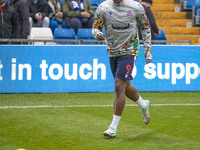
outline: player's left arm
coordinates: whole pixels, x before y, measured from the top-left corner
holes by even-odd
[[[140,25],[142,37],[144,42],[143,47],[145,58],[147,63],[150,63],[152,58],[151,45],[151,36],[150,23],[147,17],[143,7],[141,6],[143,5],[141,5],[138,10],[138,12],[137,19]]]

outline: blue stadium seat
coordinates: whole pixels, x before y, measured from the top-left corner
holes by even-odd
[[[61,4],[62,4],[64,0],[60,0]]]
[[[65,19],[62,23],[62,28],[68,28],[65,22]]]
[[[89,0],[89,1],[92,6],[94,10],[96,10],[99,4],[105,1],[106,0]]]
[[[80,40],[95,40],[95,41],[97,40],[93,37],[92,33],[92,29],[90,28],[79,28],[78,32],[77,33],[77,39]],[[98,44],[98,42],[82,42],[82,44]]]
[[[103,2],[107,0],[89,0],[89,1],[92,6],[92,7],[96,12],[97,7]]]
[[[54,34],[54,39],[67,39],[65,40],[69,39],[67,40],[72,40],[76,39],[76,35],[74,29],[70,28],[56,28]],[[75,42],[68,42],[66,43],[58,43],[61,44],[75,44]]]
[[[77,39],[95,39],[92,34],[92,29],[90,28],[79,28],[77,35]]]
[[[98,4],[100,4],[106,0],[98,0]]]
[[[163,29],[159,29],[160,32],[162,32],[158,35],[156,35],[156,40],[167,40],[166,35],[165,37],[165,33]],[[167,44],[165,43],[160,43],[161,44]],[[155,43],[155,44],[159,44],[159,43]]]
[[[193,26],[199,26],[200,24],[200,0],[194,0],[194,4],[192,12],[192,18]]]
[[[200,8],[198,9],[197,10],[194,16],[194,26],[200,26]]]
[[[198,15],[198,22],[200,25],[200,9],[197,10],[199,10]]]
[[[193,7],[195,0],[187,0],[187,4],[186,7],[191,9]]]
[[[200,7],[200,0],[195,0],[193,8],[195,8],[195,14],[197,11]]]
[[[195,2],[195,0],[181,0],[181,9],[184,10],[192,10]]]
[[[89,0],[90,4],[94,7],[97,7],[99,2],[97,1],[99,0]]]

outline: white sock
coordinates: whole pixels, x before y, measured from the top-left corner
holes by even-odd
[[[109,125],[115,129],[115,131],[117,131],[117,127],[120,120],[121,116],[113,115],[113,119],[111,125]]]
[[[139,98],[136,102],[143,110],[147,105],[144,100],[143,100],[141,96],[139,96]]]

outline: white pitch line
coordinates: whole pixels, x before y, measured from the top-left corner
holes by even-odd
[[[38,106],[0,106],[0,109],[21,109],[36,108],[82,108],[86,107],[84,108],[89,107],[113,107],[113,105],[67,105],[61,106],[45,105],[42,105]],[[151,106],[200,106],[200,103],[196,103],[192,104],[188,103],[189,104],[151,104]],[[139,106],[136,104],[126,104],[126,106]]]

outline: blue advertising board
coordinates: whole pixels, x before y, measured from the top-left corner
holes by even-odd
[[[99,46],[79,46],[73,45],[75,46],[0,46],[0,93],[22,93],[55,92],[114,92],[114,80],[110,70],[109,59],[105,46],[97,45]],[[152,63],[146,64],[142,48],[140,45],[140,52],[136,62],[134,70],[132,74],[134,78],[131,83],[135,85],[138,91],[200,91],[200,46],[152,46],[152,50],[153,56]]]

